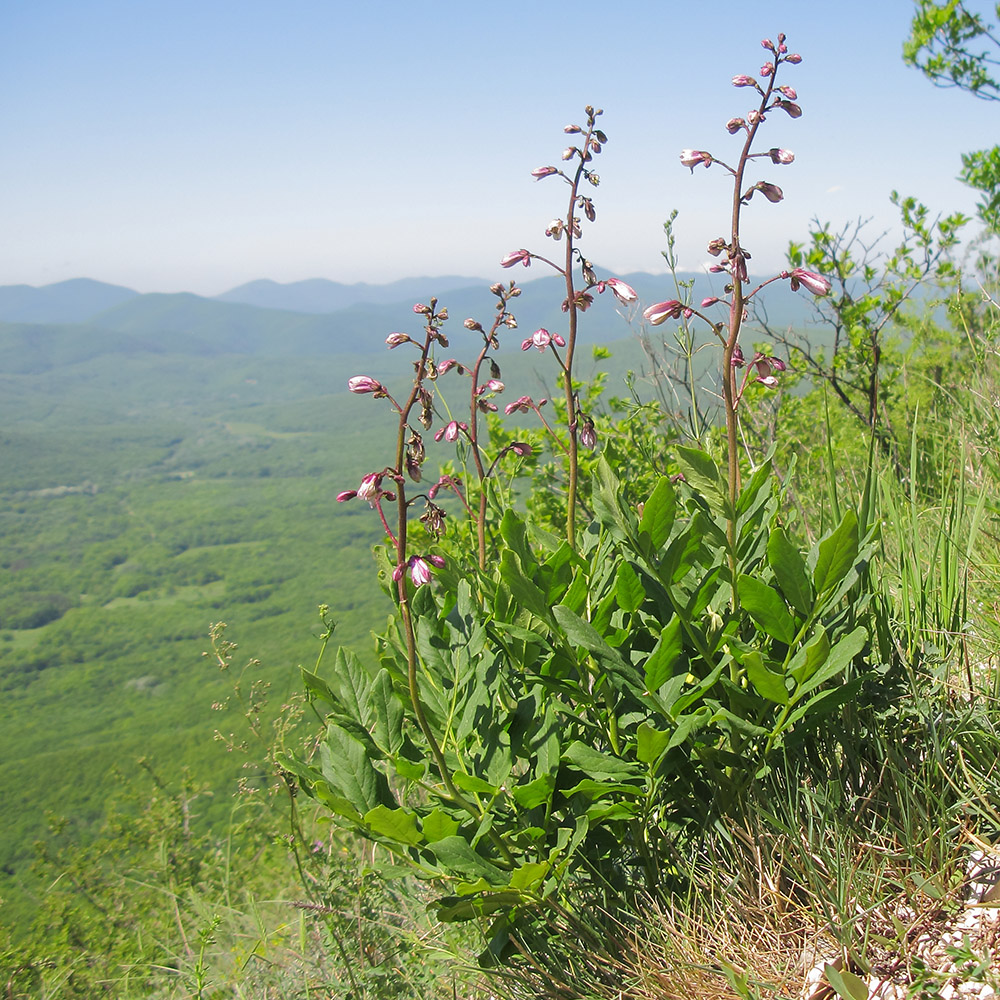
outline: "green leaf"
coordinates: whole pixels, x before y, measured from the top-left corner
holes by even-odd
[[[413,845],[421,842],[424,838],[418,829],[415,815],[401,808],[393,809],[381,804],[364,815],[364,821],[374,834],[402,844]]]
[[[636,776],[636,767],[631,763],[601,752],[579,741],[575,741],[566,748],[562,760],[596,780],[617,780]]]
[[[637,729],[637,748],[636,755],[638,760],[649,765],[654,765],[660,758],[669,744],[671,733],[655,729],[644,721]]]
[[[644,665],[646,690],[654,695],[672,675],[675,667],[684,650],[680,618],[675,614],[663,630],[657,644]]]
[[[620,483],[603,455],[598,460],[594,476],[592,499],[594,511],[598,519],[618,541],[629,538],[631,526],[622,505],[619,495]]]
[[[706,453],[700,450],[683,446],[677,446],[677,452],[678,458],[683,468],[685,480],[695,489],[703,493],[715,493],[721,495],[726,493],[725,485],[718,467],[712,458]]]
[[[595,627],[563,605],[557,605],[551,609],[555,619],[565,634],[568,641],[575,646],[591,652],[605,668],[621,673],[631,673],[630,665],[626,664],[621,655],[607,643]]]
[[[524,890],[532,890],[541,884],[549,870],[550,866],[548,862],[528,862],[522,865],[511,874],[509,884],[512,889]]]
[[[517,556],[511,549],[506,549],[501,553],[500,574],[504,582],[509,588],[516,603],[547,622],[551,620],[550,609],[543,593],[524,573]]]
[[[700,699],[719,679],[724,669],[724,663],[720,662],[706,677],[696,683],[694,688],[687,692],[676,700],[670,709],[672,715],[676,718],[689,706]]]
[[[459,821],[448,815],[442,808],[436,807],[433,811],[423,818],[421,825],[423,836],[428,842],[432,843],[457,834],[460,827]]]
[[[323,777],[332,789],[340,792],[362,815],[381,804],[396,806],[384,775],[375,769],[363,744],[338,725],[329,725],[326,737],[319,747],[320,767]]]
[[[858,556],[859,540],[859,532],[857,518],[853,511],[848,510],[843,517],[839,526],[827,537],[819,542],[816,561],[813,573],[813,582],[817,595],[822,595],[837,585],[852,568]]]
[[[814,637],[810,643],[800,649],[790,663],[788,670],[789,675],[799,684],[811,677],[825,663],[830,651],[830,642],[825,630],[821,624],[817,629]]]
[[[337,652],[335,668],[333,674],[333,683],[347,714],[364,723],[368,719],[367,709],[370,680],[361,662],[352,651],[340,647]]]
[[[523,809],[532,809],[549,801],[555,788],[555,775],[551,773],[546,773],[528,783],[516,786],[510,791],[514,799]]]
[[[739,588],[740,602],[753,619],[768,635],[790,646],[794,642],[796,630],[794,622],[786,607],[783,599],[774,589],[754,577],[742,575],[739,578]]]
[[[869,992],[866,982],[856,975],[848,971],[840,971],[829,963],[824,965],[824,972],[828,982],[842,1000],[868,1000]]]
[[[454,771],[452,775],[452,779],[454,783],[459,789],[473,793],[495,796],[500,791],[497,787],[474,775],[461,771]]]
[[[778,704],[785,705],[790,701],[783,676],[769,669],[764,663],[761,652],[754,650],[743,656],[742,663],[747,672],[747,676],[753,686],[761,696]]]
[[[694,712],[680,717],[677,721],[677,726],[668,743],[667,751],[682,744],[688,737],[710,721],[711,715],[711,709],[706,706],[701,706]]]
[[[429,848],[440,864],[453,873],[474,878],[484,878],[491,886],[500,887],[505,886],[508,881],[507,875],[489,861],[477,854],[466,840],[460,836],[450,836],[430,844]]]
[[[301,667],[301,677],[310,701],[318,698],[336,708],[340,707],[340,701],[326,682],[316,674]]]
[[[824,664],[808,679],[803,681],[794,691],[791,701],[795,703],[805,694],[826,681],[843,672],[864,646],[868,637],[866,628],[860,626],[840,639],[832,648]]]
[[[370,696],[375,718],[372,736],[376,744],[390,755],[395,754],[403,743],[402,724],[404,713],[402,703],[393,690],[389,672],[383,668],[379,672],[371,688]]]
[[[500,533],[507,547],[515,553],[523,563],[530,561],[532,557],[528,546],[525,522],[518,516],[512,508],[508,507],[504,512],[500,525]]]
[[[808,616],[812,608],[812,592],[806,569],[805,562],[797,547],[791,542],[782,528],[776,527],[771,531],[767,546],[767,558],[779,587],[787,602],[804,617]]]
[[[659,550],[667,541],[674,521],[676,510],[676,495],[668,477],[663,476],[659,479],[651,495],[644,505],[639,527],[640,535],[644,533],[648,535],[652,551]]]
[[[622,610],[630,613],[634,612],[640,608],[646,596],[642,583],[638,575],[628,562],[623,561],[619,566],[616,575],[616,598],[618,605]]]

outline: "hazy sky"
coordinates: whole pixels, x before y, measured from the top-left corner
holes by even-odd
[[[81,275],[146,291],[188,290],[212,295],[254,278],[384,282],[405,276],[456,273],[498,279],[500,256],[522,246],[543,252],[547,222],[564,211],[564,185],[556,179],[532,182],[530,169],[559,161],[565,124],[580,121],[587,102],[603,108],[608,147],[598,160],[597,225],[586,228],[583,247],[590,258],[616,272],[662,270],[662,221],[676,206],[681,265],[699,267],[707,241],[727,229],[729,186],[720,168],[690,174],[677,160],[682,147],[704,148],[726,159],[737,146],[722,125],[751,108],[750,94],[729,84],[735,73],[756,74],[765,55],[759,40],[783,30],[804,61],[782,77],[797,90],[804,117],[769,116],[760,143],[794,150],[795,164],[762,168],[757,177],[781,184],[786,200],[777,207],[755,198],[745,217],[744,238],[758,274],[779,264],[788,239],[804,239],[812,216],[835,224],[872,216],[872,235],[894,224],[890,190],[918,196],[935,211],[974,210],[975,196],[956,181],[960,152],[992,145],[1000,133],[1000,107],[933,87],[899,58],[912,10],[910,0],[842,0],[836,6],[798,1],[731,4],[638,0],[619,6],[590,0],[357,2],[294,0],[5,0],[0,18],[0,284],[43,284]]]

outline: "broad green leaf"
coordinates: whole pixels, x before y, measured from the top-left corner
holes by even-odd
[[[660,688],[673,674],[674,668],[684,651],[680,617],[675,615],[664,628],[657,643],[644,666],[646,690],[652,694],[656,693]]]
[[[817,596],[822,595],[840,582],[852,568],[858,556],[859,538],[857,517],[850,509],[843,517],[839,526],[828,536],[819,542],[813,574],[813,582]]]
[[[592,504],[597,518],[611,533],[616,539],[623,540],[629,538],[631,526],[622,505],[619,495],[620,483],[603,455],[599,459],[595,472],[592,495]]]
[[[611,780],[627,778],[636,775],[635,766],[631,763],[601,752],[579,741],[573,741],[563,754],[563,761],[571,765],[596,780]]]
[[[393,809],[381,804],[365,814],[364,821],[375,834],[403,844],[412,845],[422,842],[423,837],[418,829],[415,815],[401,808]]]
[[[423,836],[428,842],[432,843],[457,834],[460,827],[459,821],[451,817],[442,808],[438,807],[422,819],[421,825]]]
[[[743,657],[742,663],[747,672],[747,676],[753,686],[762,697],[781,705],[788,704],[789,697],[783,676],[769,669],[764,663],[761,652],[754,650]]]
[[[442,922],[461,922],[486,916],[513,906],[522,901],[519,891],[509,891],[507,892],[491,892],[485,895],[450,896],[435,900],[430,904],[437,919]]]
[[[511,888],[521,890],[530,890],[540,885],[543,881],[550,867],[548,862],[527,862],[511,873],[509,884]]]
[[[641,607],[646,595],[641,581],[638,575],[628,562],[624,561],[619,566],[616,575],[616,599],[619,607],[626,612],[634,612]]]
[[[473,793],[495,796],[500,791],[497,787],[478,777],[462,771],[454,771],[452,775],[452,779],[454,783],[459,789]]]
[[[374,726],[371,734],[376,744],[390,755],[398,751],[403,741],[402,728],[403,714],[403,705],[393,690],[389,672],[383,668],[379,672],[372,686],[370,696],[374,712]]]
[[[439,863],[453,873],[487,880],[490,886],[501,887],[507,884],[508,876],[489,861],[476,853],[467,841],[460,836],[450,836],[430,844],[429,849],[437,859]]]
[[[740,602],[753,619],[768,635],[788,645],[793,644],[796,630],[794,622],[786,607],[781,595],[771,587],[754,577],[742,575],[739,578],[739,590]]]
[[[335,707],[340,707],[340,701],[326,682],[316,674],[301,667],[301,677],[310,701],[316,698],[320,699]]]
[[[556,621],[562,629],[571,644],[592,653],[605,668],[620,672],[631,673],[630,665],[626,664],[621,655],[609,645],[594,626],[563,605],[557,605],[551,609]]]
[[[652,728],[648,723],[644,722],[637,729],[637,748],[636,755],[638,760],[649,765],[655,764],[665,751],[670,740],[671,733]]]
[[[677,446],[677,454],[683,468],[685,480],[695,489],[703,493],[712,493],[721,494],[725,493],[725,485],[720,470],[712,458],[706,453],[700,450],[683,446]]]
[[[828,982],[842,1000],[868,1000],[869,994],[867,983],[856,975],[848,971],[842,971],[830,964],[826,964],[823,969]]]
[[[563,794],[568,797],[576,794],[580,794],[597,799],[607,798],[616,803],[622,795],[640,797],[646,793],[639,785],[627,784],[622,782],[602,781],[589,778],[585,778],[572,787],[564,790]]]
[[[659,550],[667,541],[676,514],[676,496],[668,476],[659,479],[650,497],[645,503],[639,525],[640,534],[647,534],[653,551]]]
[[[789,665],[788,673],[798,685],[807,680],[825,663],[830,651],[829,639],[823,626],[819,624],[813,639],[805,646],[799,649]]]
[[[361,662],[352,651],[340,647],[337,652],[335,668],[333,674],[332,683],[347,714],[363,723],[367,723],[368,715],[367,709],[370,680]]]
[[[680,717],[677,721],[677,726],[669,741],[667,749],[672,749],[682,744],[688,737],[710,721],[711,711],[707,706],[701,706],[694,712]]]
[[[812,608],[812,592],[804,560],[798,549],[787,536],[782,528],[776,527],[770,533],[767,546],[767,558],[779,587],[787,602],[804,617],[808,616]]]
[[[722,674],[725,664],[720,662],[706,677],[696,683],[695,687],[677,699],[669,710],[675,719],[689,706],[700,699],[719,679]]]
[[[555,775],[551,773],[546,773],[524,785],[517,785],[511,790],[511,794],[516,802],[524,809],[532,809],[550,800],[555,786]]]
[[[819,685],[843,672],[864,646],[868,637],[866,629],[860,626],[842,638],[832,648],[824,664],[809,678],[801,683],[793,693],[791,701],[794,703],[807,693]]]
[[[541,589],[526,576],[515,553],[508,548],[501,553],[500,566],[500,574],[504,582],[509,588],[516,603],[538,617],[547,621],[550,620],[549,606]]]
[[[512,508],[508,507],[504,512],[500,525],[500,534],[509,549],[516,553],[522,563],[529,561],[532,557],[527,543],[526,528],[524,521],[518,516]]]
[[[363,744],[338,725],[329,725],[326,737],[319,747],[320,767],[324,778],[332,789],[341,793],[360,813],[365,814],[380,804],[396,806],[384,775],[375,769]]]

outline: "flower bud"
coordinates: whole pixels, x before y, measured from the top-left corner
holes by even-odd
[[[468,317],[463,324],[466,329],[473,331],[480,330],[481,332],[482,328],[480,323],[474,319]]]
[[[385,342],[389,347],[391,349],[407,342],[411,342],[411,339],[406,333],[396,332],[387,336]]]
[[[348,381],[348,388],[351,392],[360,394],[369,393],[384,393],[384,387],[376,380],[368,376],[353,376]]]
[[[785,61],[792,64],[799,64],[802,60],[801,55],[794,53],[785,56]]]
[[[336,500],[339,504],[357,496],[357,490],[349,490],[341,492],[337,495]]]
[[[791,164],[794,160],[794,153],[788,150],[776,148],[773,148],[768,151],[771,161],[775,164]]]
[[[795,268],[791,273],[791,288],[794,292],[801,285],[814,295],[819,296],[829,294],[832,285],[828,279],[817,273],[800,268]]]
[[[579,441],[582,446],[592,450],[596,447],[597,441],[595,428],[592,420],[589,417],[584,420],[579,437]]]
[[[564,127],[564,133],[569,134],[579,134],[582,130],[579,126],[573,125],[568,125]]]
[[[532,453],[532,449],[530,445],[524,442],[515,441],[511,443],[509,447],[512,452],[521,457],[524,457]]]
[[[797,98],[797,93],[794,88],[787,86],[782,86],[777,88],[777,90],[790,100],[794,102]]]
[[[505,268],[509,268],[519,263],[526,267],[530,266],[531,259],[531,255],[529,251],[525,249],[520,249],[511,252],[504,256],[500,262],[501,267]]]
[[[761,66],[760,73],[761,76],[766,78],[771,76],[774,72],[774,63],[768,62]]]
[[[652,325],[659,325],[669,318],[679,318],[683,308],[682,304],[676,300],[669,300],[655,304],[647,308],[643,313],[644,319]]]
[[[547,166],[534,169],[531,173],[533,177],[537,180],[550,176],[559,172],[557,168],[553,166]]]
[[[527,413],[533,404],[531,397],[527,396],[523,396],[507,405],[504,410],[505,415],[510,415],[515,412]]]
[[[787,112],[793,119],[801,117],[802,113],[801,107],[797,104],[788,100],[779,99],[774,102],[774,106],[779,107]]]
[[[638,300],[638,296],[635,290],[629,285],[620,279],[614,278],[608,278],[603,284],[610,287],[615,296],[622,304],[628,305]]]
[[[431,308],[426,305],[421,303],[418,303],[413,306],[413,312],[416,314],[430,315],[432,311]]]
[[[701,301],[701,308],[706,308],[719,302],[720,301],[719,297],[707,297]]]
[[[753,78],[745,74],[738,74],[732,78],[732,85],[738,87],[751,87],[756,86],[756,80]]]
[[[762,47],[773,52],[774,50],[774,46],[770,39],[764,38],[761,42]]]
[[[717,237],[710,241],[707,248],[708,253],[713,256],[718,256],[722,251],[726,249],[726,241],[724,237]]]
[[[572,159],[573,157],[578,151],[575,147],[567,147],[563,152],[561,158],[565,161]]]
[[[692,172],[695,166],[703,163],[707,168],[713,161],[711,154],[705,151],[690,149],[686,149],[681,151],[680,158],[681,164],[691,168]]]
[[[746,123],[744,119],[739,117],[735,117],[726,122],[726,129],[730,134],[734,134],[742,128],[746,128]]]

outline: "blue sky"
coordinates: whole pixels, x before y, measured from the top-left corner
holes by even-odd
[[[682,147],[704,148],[724,158],[736,147],[722,125],[750,108],[748,94],[729,85],[735,73],[756,74],[764,56],[759,40],[783,30],[804,61],[782,79],[797,89],[804,117],[769,116],[761,142],[794,150],[795,164],[762,168],[757,177],[781,184],[786,199],[776,207],[755,198],[745,216],[744,238],[759,275],[779,265],[789,239],[803,240],[813,216],[839,225],[870,217],[872,237],[895,224],[889,191],[916,195],[935,211],[974,211],[975,196],[956,181],[962,151],[990,146],[1000,132],[1000,107],[933,87],[899,58],[913,6],[908,0],[844,0],[836,6],[790,2],[726,4],[634,1],[612,14],[610,3],[552,0],[518,3],[273,0],[7,0],[0,17],[0,284],[44,284],[82,275],[147,291],[188,290],[211,295],[256,278],[382,282],[410,275],[460,274],[499,278],[498,258],[518,246],[545,251],[544,227],[563,210],[563,184],[531,181],[531,168],[559,161],[565,124],[581,120],[584,104],[600,105],[609,142],[598,163],[597,218],[581,244],[590,258],[614,272],[662,270],[662,222],[675,207],[681,264],[698,268],[708,239],[724,233],[729,209],[727,180],[719,168],[691,174],[677,162]]]

